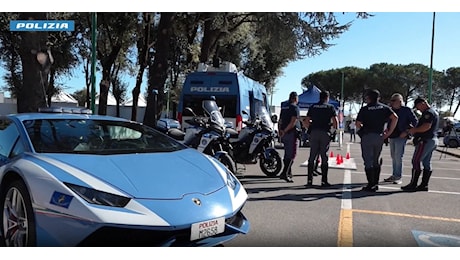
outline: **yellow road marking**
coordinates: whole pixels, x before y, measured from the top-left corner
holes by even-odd
[[[348,209],[342,209],[340,213],[340,217],[338,233],[338,246],[341,247],[352,247],[353,245],[353,227],[352,214],[352,210]]]
[[[339,226],[338,231],[338,247],[353,247],[353,212],[357,213],[372,214],[394,216],[401,217],[405,217],[429,220],[445,221],[450,222],[459,222],[460,224],[460,219],[452,218],[440,217],[420,215],[401,213],[390,212],[380,211],[364,210],[356,209],[341,209],[340,216]]]
[[[418,215],[401,213],[390,212],[378,211],[364,210],[356,209],[352,209],[351,211],[359,213],[375,214],[384,215],[397,216],[402,217],[406,217],[422,219],[433,220],[445,221],[450,222],[460,222],[460,219],[452,218],[439,217],[431,216]]]

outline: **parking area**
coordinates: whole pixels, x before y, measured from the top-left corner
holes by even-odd
[[[301,148],[293,166],[294,183],[287,183],[276,178],[268,178],[263,175],[257,165],[248,165],[241,180],[248,192],[249,198],[244,212],[251,221],[251,231],[247,235],[239,237],[225,246],[274,246],[281,247],[300,246],[304,247],[319,246],[341,247],[346,246],[360,247],[369,246],[408,247],[441,246],[460,246],[460,210],[457,203],[460,198],[460,176],[457,169],[460,164],[460,149],[440,147],[432,154],[433,171],[429,192],[403,192],[400,187],[410,182],[411,157],[415,147],[411,144],[407,145],[403,163],[403,181],[402,185],[382,182],[391,175],[391,160],[388,146],[383,146],[382,157],[383,161],[380,179],[380,189],[376,193],[362,192],[361,188],[366,182],[359,141],[357,143],[345,144],[340,148],[336,142],[332,144],[330,149],[335,155],[340,154],[345,158],[347,151],[354,162],[356,169],[348,165],[350,169],[334,167],[329,172],[329,182],[334,185],[329,188],[320,188],[320,176],[314,178],[313,187],[305,188],[307,167],[301,166],[309,156],[309,148]]]

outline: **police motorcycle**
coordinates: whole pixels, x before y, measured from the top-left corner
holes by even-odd
[[[203,100],[202,105],[205,115],[204,117],[197,116],[191,108],[188,107],[184,108],[194,115],[192,119],[187,119],[186,121],[190,126],[185,129],[185,134],[183,138],[183,143],[188,146],[196,149],[206,154],[213,156],[228,168],[232,173],[236,173],[235,164],[228,152],[224,150],[223,145],[226,141],[226,130],[225,121],[215,101],[216,100]]]
[[[236,136],[232,135],[229,140],[231,148],[229,153],[235,162],[235,168],[237,168],[237,163],[242,164],[256,164],[259,160],[259,165],[263,173],[270,177],[278,176],[282,168],[282,160],[280,155],[274,147],[274,141],[276,137],[272,120],[266,108],[261,106],[257,109],[255,119],[243,122],[246,126]],[[242,113],[247,115],[246,110]]]

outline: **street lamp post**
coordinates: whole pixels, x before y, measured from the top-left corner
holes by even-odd
[[[91,100],[90,98],[91,104],[91,109],[93,114],[95,114],[95,96],[96,89],[95,85],[96,81],[96,60],[97,34],[97,14],[94,12],[92,15],[91,37],[91,45],[92,43],[91,53]]]
[[[344,101],[345,103],[344,96],[344,72],[341,72],[341,96],[339,112],[339,136],[338,140],[339,144],[339,149],[341,149],[343,141],[344,129],[344,122],[343,124],[344,118]]]
[[[431,105],[432,99],[432,83],[433,65],[433,57],[434,43],[435,25],[435,12],[433,12],[432,31],[431,47],[430,64],[429,78],[428,89],[428,101]]]

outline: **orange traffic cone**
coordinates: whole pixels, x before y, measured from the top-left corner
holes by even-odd
[[[333,151],[330,152],[330,157],[333,158],[334,156]]]
[[[340,160],[340,164],[344,163],[343,162],[343,158],[342,155],[339,155]]]
[[[350,153],[348,151],[346,154],[346,158],[347,160],[350,159]]]
[[[340,157],[338,153],[336,156],[336,164],[339,165],[340,163]]]

